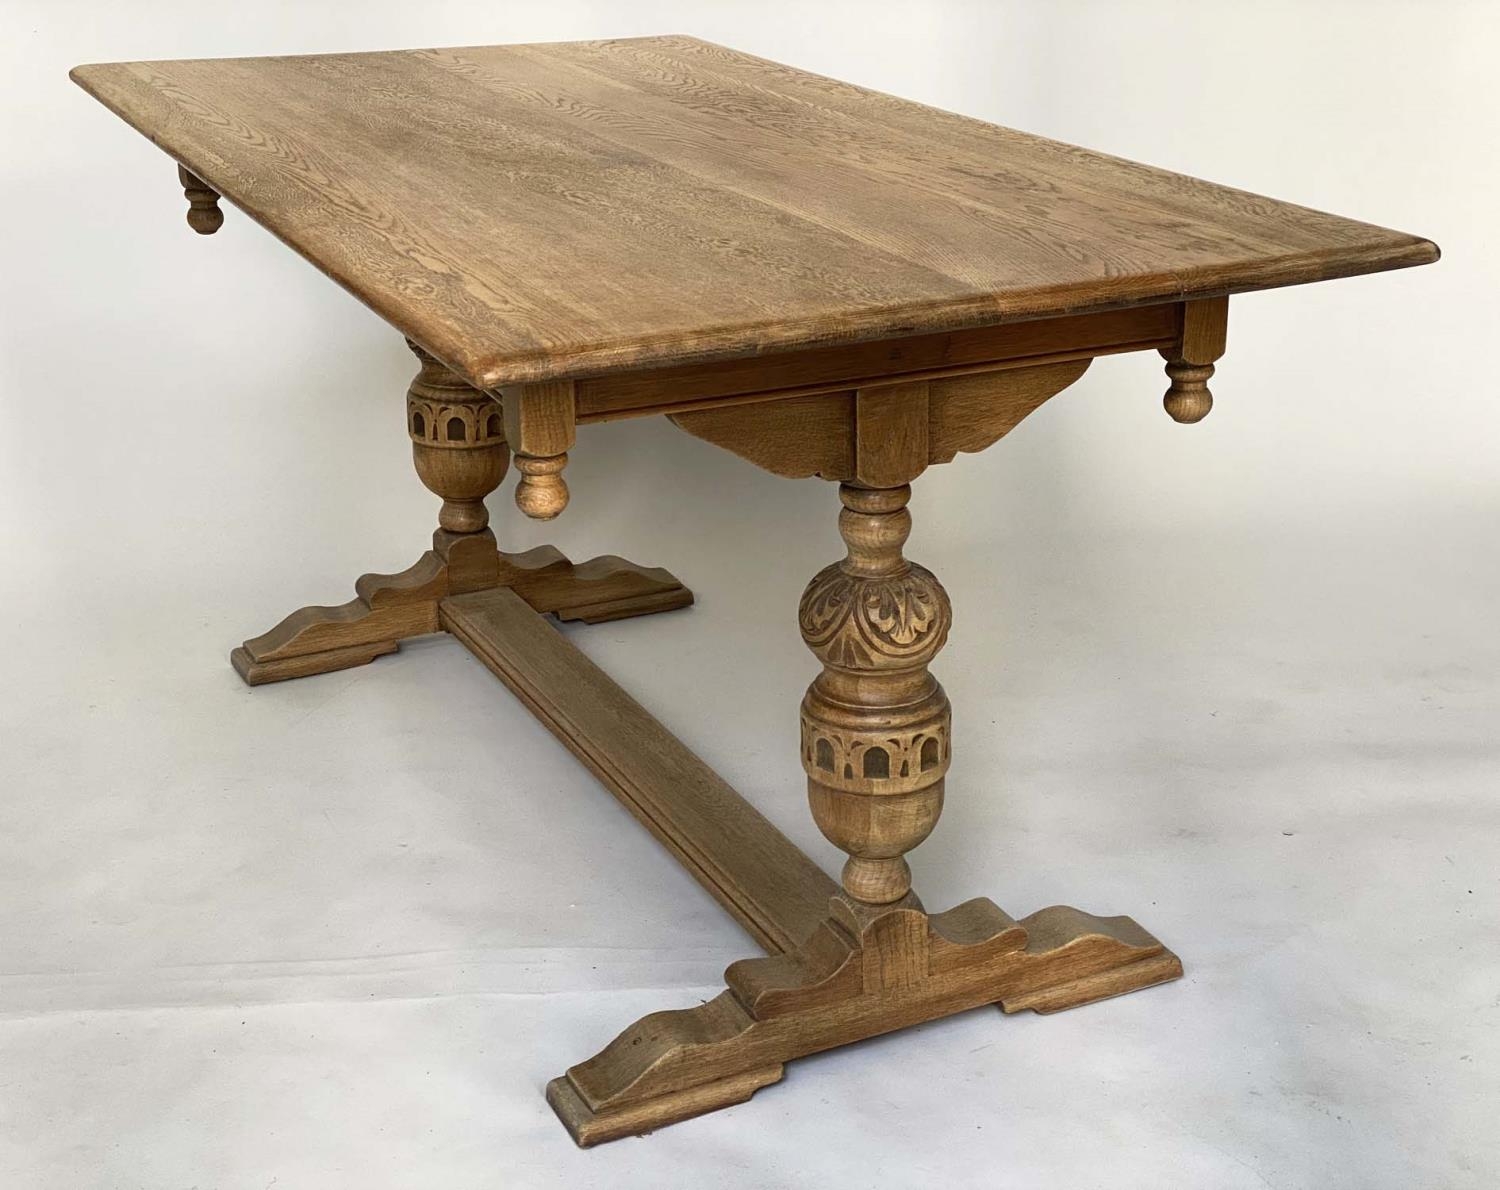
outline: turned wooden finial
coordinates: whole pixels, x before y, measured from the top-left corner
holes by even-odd
[[[224,217],[218,205],[220,194],[180,164],[178,170],[179,180],[190,205],[186,216],[189,226],[196,232],[203,235],[213,234],[223,225]]]
[[[927,667],[947,639],[952,614],[947,594],[933,574],[903,558],[902,547],[910,532],[909,486],[875,489],[843,484],[839,523],[848,557],[820,572],[807,587],[798,610],[803,640],[825,668],[808,690],[801,709],[802,755],[813,816],[823,835],[850,856],[842,872],[843,891],[859,903],[878,905],[898,901],[911,891],[911,873],[904,856],[930,834],[941,812],[945,775],[951,761],[949,700]]]
[[[489,518],[484,498],[503,480],[509,459],[500,407],[489,394],[471,386],[419,346],[407,340],[420,362],[420,371],[408,389],[407,424],[416,468],[424,486],[444,500],[439,515],[440,528],[454,534],[475,534],[487,528]]]
[[[1182,321],[1178,344],[1160,351],[1167,362],[1166,371],[1171,382],[1163,403],[1168,414],[1178,423],[1189,424],[1202,420],[1212,410],[1213,398],[1207,383],[1215,371],[1214,362],[1222,356],[1226,342],[1228,297],[1185,302],[1182,307]]]
[[[562,474],[569,458],[565,452],[554,456],[538,457],[519,454],[514,458],[520,477],[515,494],[516,505],[529,519],[552,520],[566,508],[570,494]]]
[[[1164,351],[1164,357],[1168,360],[1166,370],[1171,382],[1169,389],[1164,397],[1164,408],[1177,423],[1190,424],[1199,421],[1211,411],[1213,399],[1207,383],[1215,371],[1213,364],[1193,364],[1174,359]]]
[[[519,480],[515,493],[515,504],[527,517],[548,521],[559,515],[569,503],[569,490],[561,474],[568,463],[568,451],[574,443],[576,430],[574,388],[572,381],[547,381],[502,388],[501,399],[504,411],[506,436],[513,451]]]

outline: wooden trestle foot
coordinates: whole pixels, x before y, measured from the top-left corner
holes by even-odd
[[[830,916],[801,946],[785,954],[736,962],[726,971],[727,990],[703,1005],[644,1016],[596,1056],[549,1083],[546,1096],[577,1144],[586,1146],[641,1133],[740,1102],[778,1078],[791,1059],[995,1002],[1006,1011],[1054,1012],[1175,979],[1183,973],[1179,959],[1128,917],[1099,918],[1065,906],[1043,909],[1018,923],[982,897],[931,917],[910,894],[904,901],[874,913],[842,896],[833,899]]]
[[[358,666],[396,650],[403,639],[441,631],[439,604],[446,596],[509,587],[536,611],[593,623],[684,607],[693,603],[693,594],[665,569],[643,567],[612,555],[575,565],[551,545],[512,555],[499,551],[484,500],[502,481],[510,459],[501,408],[490,394],[473,388],[413,342],[421,369],[408,390],[406,420],[418,476],[443,501],[432,548],[407,570],[395,575],[368,574],[357,580],[355,599],[338,606],[309,606],[293,612],[273,628],[231,652],[231,663],[247,684],[256,685]]]
[[[1006,1011],[1054,1012],[1177,978],[1182,970],[1177,958],[1128,917],[1099,918],[1065,906],[1048,908],[1018,922],[983,898],[930,917],[909,890],[888,904],[861,903],[840,886],[513,591],[494,589],[444,599],[439,610],[444,626],[504,682],[750,933],[771,955],[734,963],[726,973],[727,990],[706,1005],[645,1016],[600,1053],[549,1084],[548,1099],[578,1144],[589,1145],[640,1133],[740,1102],[781,1076],[782,1066],[794,1058],[993,1002]]]

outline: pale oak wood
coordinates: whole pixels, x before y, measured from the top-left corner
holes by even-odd
[[[829,394],[823,393],[774,401],[736,404],[700,411],[687,410],[670,416],[671,422],[695,437],[714,444],[777,475],[792,478],[819,477],[836,480],[852,478],[854,471],[854,392]]]
[[[948,463],[959,453],[975,453],[987,449],[1053,396],[1080,379],[1092,361],[1087,358],[1005,372],[972,374],[933,382],[930,409],[929,438],[930,464]]]
[[[574,445],[576,418],[574,384],[570,381],[555,381],[508,387],[501,390],[506,436],[515,453],[517,468],[522,474],[515,493],[516,506],[529,518],[545,520],[557,517],[567,507],[569,492],[561,473],[567,463],[567,451]]]
[[[877,488],[898,487],[908,483],[924,470],[929,460],[928,431],[931,384],[925,380],[903,380],[896,383],[861,387],[854,393],[855,479],[861,485]]]
[[[488,557],[463,559],[469,572],[482,569],[489,578],[477,586],[463,578],[465,567],[444,559],[439,550],[428,551],[413,567],[396,575],[366,574],[356,582],[356,599],[334,607],[310,606],[296,610],[268,632],[246,641],[231,653],[231,663],[247,684],[256,685],[350,668],[397,651],[400,641],[444,630],[438,612],[439,601],[452,592],[503,587],[514,592],[538,613],[551,613],[561,620],[593,624],[690,606],[694,596],[665,568],[641,566],[610,554],[575,565],[551,545],[513,554],[497,550],[487,530],[482,541],[469,542]]]
[[[407,343],[419,359],[420,369],[409,388],[407,398],[407,425],[412,447],[414,465],[423,484],[443,501],[439,515],[439,528],[457,536],[483,531],[490,521],[485,499],[499,484],[507,471],[510,453],[500,408],[489,394],[472,388],[410,339]]]
[[[310,56],[103,64],[77,67],[72,77],[202,180],[281,238],[477,388],[588,376],[1204,297],[1430,262],[1438,253],[1428,241],[942,112],[683,36],[627,40]]]
[[[875,455],[898,446],[889,426],[873,422],[870,415],[880,400],[887,403],[888,418],[915,417],[903,446],[916,454],[903,460],[896,472],[914,478],[926,465],[950,462],[957,453],[983,450],[1011,430],[1038,407],[1081,377],[1091,361],[1086,358],[1024,367],[1016,367],[883,385],[875,384],[846,392],[772,397],[704,408],[700,405],[669,415],[674,424],[696,437],[713,443],[778,475],[878,484],[885,471],[861,469],[861,462],[879,468]]]
[[[1006,1010],[1056,1011],[1177,978],[1182,968],[1175,956],[1128,918],[1098,918],[1067,907],[1053,907],[1018,923],[982,898],[930,918],[909,893],[892,905],[871,906],[833,896],[838,889],[810,860],[515,593],[501,588],[448,598],[440,606],[445,627],[504,682],[775,958],[735,962],[725,974],[729,990],[700,1009],[653,1014],[634,1025],[599,1055],[549,1084],[548,1098],[579,1144],[590,1145],[653,1129],[741,1101],[781,1076],[783,1063],[796,1057],[991,1002]]]
[[[578,381],[575,387],[577,420],[582,423],[663,413],[694,412],[731,405],[841,391],[897,379],[933,379],[1176,346],[1181,336],[1180,305],[1158,305],[1072,317],[1040,320],[931,335],[909,336],[875,342],[785,352],[751,359],[682,366]]]
[[[788,950],[818,926],[836,885],[762,816],[595,665],[545,622],[516,592],[499,588],[446,599],[441,605],[442,624],[504,682],[748,931],[769,950]]]
[[[395,575],[366,574],[356,583],[356,598],[338,606],[311,606],[298,609],[264,634],[247,640],[231,653],[231,663],[244,681],[251,686],[354,667],[396,651],[401,640],[438,631],[437,600],[448,591],[447,565],[432,551],[407,570]]]
[[[998,1004],[1005,1011],[1059,1011],[1176,979],[1182,974],[1178,958],[1128,917],[1098,918],[1067,906],[1052,907],[1017,922],[984,898],[929,917],[913,897],[895,906],[866,912],[835,899],[828,919],[800,946],[787,954],[737,962],[726,973],[727,991],[695,1008],[658,1012],[641,1019],[595,1056],[548,1084],[548,1100],[577,1143],[588,1146],[641,1133],[743,1101],[761,1087],[779,1080],[788,1060],[987,1004]]]
[[[1019,923],[983,898],[930,917],[914,894],[905,854],[923,841],[938,821],[951,754],[949,700],[927,668],[947,639],[952,616],[947,595],[933,576],[901,555],[911,525],[908,481],[927,465],[927,403],[902,384],[854,398],[854,471],[864,480],[901,485],[883,488],[841,485],[840,529],[848,555],[810,581],[798,610],[803,639],[824,667],[802,703],[802,758],[814,820],[827,838],[849,854],[840,888],[813,929],[781,954],[730,965],[725,993],[695,1008],[650,1014],[628,1028],[599,1054],[548,1084],[548,1100],[577,1143],[586,1146],[636,1134],[744,1101],[779,1077],[790,1059],[989,1003],[1007,1010],[1056,1011],[1176,979],[1183,973],[1179,959],[1129,918],[1102,919],[1059,905]],[[609,714],[591,707],[595,730],[580,730],[561,706],[580,686],[559,676],[575,654],[512,596],[499,592],[446,601],[443,609],[481,607],[495,620],[478,655],[535,709],[533,687],[518,671],[543,675],[553,690],[540,716],[618,792],[623,784],[607,775],[623,753],[622,734],[601,736],[638,713],[612,683],[601,690]],[[656,798],[675,803],[678,782],[650,773],[631,784],[630,804],[655,783]],[[518,653],[516,642],[545,641],[545,651],[518,664],[489,655]],[[737,855],[736,839],[720,836],[711,843]]]
[[[223,224],[223,214],[218,205],[220,195],[180,164],[178,170],[179,181],[189,202],[186,220],[193,230],[203,235],[214,234]]]
[[[952,618],[949,596],[932,573],[904,558],[902,548],[911,530],[910,487],[873,488],[842,484],[839,529],[847,548],[846,558],[823,569],[807,585],[797,611],[803,641],[824,667],[805,695],[801,709],[801,755],[813,817],[823,834],[850,857],[843,869],[842,887],[851,899],[874,904],[894,903],[909,892],[912,878],[904,855],[924,840],[936,825],[943,803],[946,773],[951,762],[950,708],[947,696],[927,667],[946,642]],[[884,456],[877,464],[891,483],[920,470],[919,456],[911,455],[911,469],[900,471]],[[882,406],[877,420],[886,422],[891,409]]]
[[[1164,408],[1175,421],[1188,425],[1200,421],[1211,411],[1213,400],[1208,384],[1215,370],[1214,365],[1224,352],[1227,339],[1228,297],[1185,303],[1181,309],[1181,328],[1178,341],[1173,347],[1161,349],[1171,384],[1164,398]]]
[[[910,482],[926,467],[990,445],[1104,354],[1157,349],[1168,361],[1167,413],[1185,423],[1206,415],[1232,293],[1433,261],[1431,242],[951,115],[694,40],[678,37],[552,45],[78,67],[75,79],[176,158],[195,231],[217,230],[222,193],[405,332],[423,363],[407,404],[418,474],[443,501],[432,551],[401,576],[365,576],[350,605],[304,609],[236,652],[236,667],[252,683],[364,663],[413,633],[445,628],[469,646],[775,955],[731,966],[724,995],[694,1010],[650,1015],[548,1088],[549,1100],[581,1145],[631,1134],[743,1100],[779,1076],[787,1059],[981,1004],[1048,1012],[1178,977],[1181,963],[1135,923],[1054,906],[1018,923],[984,899],[929,917],[913,893],[906,857],[937,824],[951,752],[949,703],[927,667],[946,640],[952,610],[938,580],[903,557]],[[692,598],[670,575],[606,557],[575,567],[550,547],[513,556],[497,549],[484,502],[516,453],[520,510],[545,520],[568,504],[562,472],[579,424],[655,413],[776,473],[839,480],[846,557],[812,579],[798,612],[803,638],[824,667],[803,700],[801,756],[815,822],[849,857],[837,886],[667,731],[539,618],[541,611],[598,620],[681,605]]]
[[[397,650],[401,640],[442,631],[438,603],[447,596],[500,587],[511,589],[537,611],[592,623],[690,606],[693,594],[664,569],[643,567],[608,554],[576,566],[551,545],[512,555],[498,549],[484,500],[503,480],[509,458],[508,419],[491,395],[472,388],[410,339],[420,367],[407,393],[406,425],[419,478],[442,502],[432,548],[407,570],[396,575],[366,574],[356,582],[356,598],[340,606],[306,606],[231,652],[231,664],[247,684],[257,685],[360,666]],[[530,411],[514,428],[517,440],[541,451],[572,441],[571,405],[562,405],[553,393],[542,391],[535,400],[512,401],[510,408]]]

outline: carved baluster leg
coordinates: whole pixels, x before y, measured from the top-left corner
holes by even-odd
[[[847,557],[813,577],[798,608],[802,638],[824,667],[801,703],[801,754],[813,816],[824,835],[849,856],[827,917],[804,942],[782,954],[736,962],[726,972],[727,991],[705,1005],[643,1017],[598,1054],[549,1084],[548,1099],[577,1142],[588,1146],[738,1103],[779,1078],[787,1060],[984,1004],[1049,1013],[1177,978],[1180,961],[1129,917],[1098,917],[1061,905],[1017,921],[983,897],[930,916],[912,891],[906,855],[930,834],[940,815],[950,757],[950,704],[928,667],[946,641],[951,621],[949,598],[933,574],[905,559],[911,479],[972,441],[991,442],[1018,418],[1013,407],[993,403],[956,419],[975,426],[974,438],[950,433],[963,390],[936,393],[924,382],[901,381],[858,389],[852,402],[832,398],[806,412],[822,419],[816,454],[785,457],[802,439],[787,442],[770,460],[789,474],[816,472],[840,480],[840,525]],[[777,424],[753,409],[682,417],[691,431],[753,457]],[[1060,373],[1010,379],[1053,392],[1083,371],[1073,364]],[[1201,350],[1189,334],[1185,354]]]
[[[500,559],[483,500],[502,480],[509,462],[500,407],[489,395],[471,387],[415,344],[410,344],[421,365],[407,395],[407,423],[416,469],[424,485],[443,500],[432,549],[407,570],[394,575],[366,574],[356,582],[356,599],[334,607],[313,606],[297,610],[268,632],[246,641],[230,655],[233,666],[248,684],[254,685],[357,666],[396,650],[402,639],[440,631],[438,604],[445,595],[493,587],[499,581]]]
[[[535,610],[592,623],[683,607],[692,603],[692,593],[668,572],[606,555],[575,565],[551,545],[512,555],[499,551],[484,500],[504,478],[510,457],[504,410],[490,393],[474,388],[416,344],[409,343],[421,366],[407,393],[406,422],[417,472],[424,485],[442,500],[431,549],[403,573],[363,575],[356,583],[356,598],[342,605],[299,608],[266,634],[248,640],[231,654],[231,662],[247,683],[254,685],[353,667],[395,651],[402,639],[441,631],[438,603],[445,597],[502,586],[511,588]],[[517,438],[536,450],[533,486],[517,499],[530,515],[556,516],[566,504],[568,491],[548,459],[560,470],[573,436],[571,387],[553,393],[545,386],[526,386],[540,395],[517,406]]]
[[[548,1084],[548,1099],[578,1144],[590,1145],[646,1131],[743,1101],[781,1076],[787,1060],[986,1004],[1048,1013],[1173,979],[1182,974],[1179,960],[1129,917],[1099,917],[1058,905],[1017,921],[983,897],[930,916],[913,893],[905,855],[927,837],[939,817],[950,756],[948,700],[926,667],[945,643],[951,619],[948,597],[933,575],[901,556],[910,528],[908,485],[868,486],[880,469],[872,462],[859,484],[842,484],[840,526],[848,556],[812,579],[799,606],[801,635],[824,666],[802,704],[802,753],[813,815],[824,834],[850,856],[826,920],[801,944],[783,954],[736,962],[726,972],[727,990],[704,1005],[644,1016],[596,1055]],[[895,417],[912,417],[909,405],[898,406]]]
[[[500,556],[484,500],[502,481],[511,455],[505,438],[501,406],[487,393],[472,387],[418,346],[407,341],[420,361],[420,369],[407,394],[407,427],[412,443],[414,465],[424,486],[442,499],[432,552],[447,566],[446,595],[490,588],[499,582]]]
[[[843,484],[839,525],[848,550],[846,559],[825,569],[809,583],[800,605],[799,622],[804,641],[824,666],[802,703],[802,757],[813,815],[822,833],[850,856],[841,874],[844,891],[858,902],[881,905],[901,900],[912,888],[905,855],[929,835],[941,812],[945,775],[950,763],[950,711],[947,696],[926,668],[946,640],[952,616],[948,596],[933,574],[903,558],[902,547],[910,532],[909,486],[875,490]]]

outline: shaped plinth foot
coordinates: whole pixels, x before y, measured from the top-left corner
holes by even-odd
[[[1175,979],[1183,972],[1178,958],[1128,917],[1101,918],[1062,905],[1043,910],[1017,922],[986,899],[975,899],[941,914],[928,915],[911,893],[896,903],[876,908],[841,896],[833,899],[829,918],[799,947],[782,955],[736,962],[726,972],[727,991],[697,1007],[651,1014],[630,1027],[600,1053],[549,1084],[547,1098],[578,1145],[587,1146],[648,1131],[746,1100],[756,1089],[778,1080],[787,1060],[991,1003],[1007,1011],[1054,1012]]]
[[[541,546],[519,554],[502,554],[500,585],[510,587],[538,612],[555,614],[559,620],[597,623],[685,607],[693,603],[693,593],[664,568],[644,567],[614,555],[603,555],[579,564],[572,563],[554,546]]]
[[[594,623],[686,607],[694,601],[692,593],[665,569],[643,567],[614,556],[603,556],[575,565],[553,546],[543,546],[517,555],[500,552],[490,531],[457,535],[440,529],[434,539],[435,548],[407,570],[395,575],[366,574],[356,582],[356,598],[339,606],[311,606],[296,610],[268,632],[246,641],[231,653],[231,663],[247,684],[256,685],[355,667],[397,650],[402,639],[441,631],[438,603],[447,596],[501,586],[510,587],[538,612],[553,613],[561,619]]]
[[[338,606],[307,606],[290,614],[268,632],[248,640],[231,653],[230,661],[245,682],[251,686],[359,666],[396,650],[402,639],[438,631],[437,601],[447,593],[448,566],[431,551],[409,569],[394,575],[366,574],[356,582],[356,598]]]

